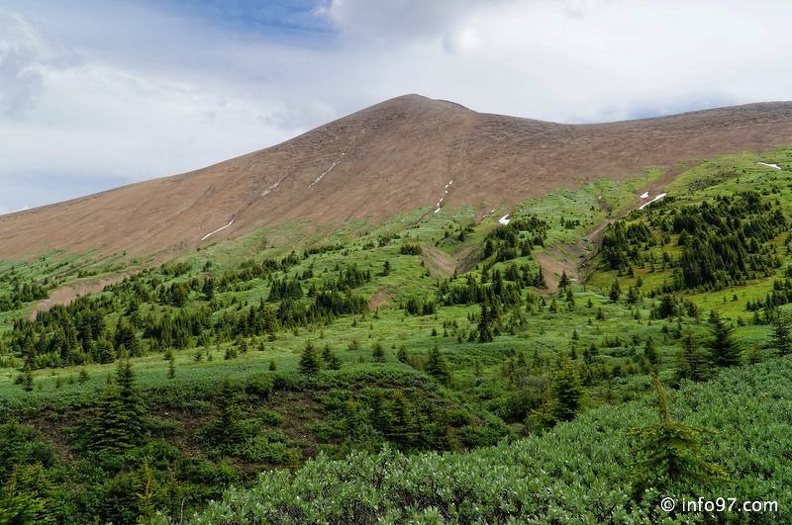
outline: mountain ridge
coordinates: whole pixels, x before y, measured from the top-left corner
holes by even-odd
[[[671,167],[703,157],[746,150],[760,151],[792,143],[792,102],[773,102],[689,112],[684,114],[604,124],[565,124],[476,112],[452,102],[433,100],[417,95],[405,95],[374,105],[309,131],[280,144],[186,173],[142,182],[48,206],[0,216],[0,258],[19,259],[39,255],[52,250],[118,252],[146,255],[179,254],[216,239],[242,235],[264,226],[275,226],[299,220],[318,225],[338,226],[352,219],[378,220],[426,206],[434,210],[443,205],[474,206],[478,211],[499,206],[510,206],[526,198],[537,197],[555,189],[575,187],[594,179],[639,177],[649,166]]]

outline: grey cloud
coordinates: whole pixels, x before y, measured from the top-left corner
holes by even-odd
[[[494,6],[507,0],[495,0],[487,2],[480,0],[387,0],[380,2],[373,2],[369,0],[332,0],[328,5],[318,10],[320,14],[326,16],[349,35],[384,40],[401,40],[417,38],[429,38],[441,35],[458,21],[469,15],[472,10],[479,6]]]
[[[22,116],[35,105],[41,96],[43,89],[43,79],[42,70],[48,68],[61,68],[73,61],[71,54],[58,49],[32,24],[20,14],[0,9],[0,115],[10,118],[17,118]]]

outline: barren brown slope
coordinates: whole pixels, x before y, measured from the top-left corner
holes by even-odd
[[[175,253],[198,246],[203,236],[233,221],[229,227],[215,233],[211,239],[243,234],[265,225],[275,225],[298,219],[334,225],[356,217],[376,220],[421,206],[434,206],[442,196],[447,204],[508,204],[561,187],[572,187],[596,178],[622,179],[638,175],[649,165],[671,165],[712,155],[745,150],[761,150],[792,143],[792,103],[766,103],[690,113],[671,117],[595,125],[565,125],[474,112],[454,104],[413,95],[392,99],[326,125],[281,144],[190,173],[149,181],[62,203],[0,217],[0,259],[20,259],[55,249],[78,251],[97,249],[106,252],[126,251],[137,254]]]

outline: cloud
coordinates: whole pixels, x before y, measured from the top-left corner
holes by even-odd
[[[61,67],[68,57],[68,53],[57,51],[40,32],[21,15],[0,9],[0,117],[18,117],[35,105],[43,90],[42,69]]]
[[[470,14],[471,10],[483,3],[478,0],[436,0],[429,2],[421,0],[388,0],[381,2],[373,2],[365,0],[333,0],[327,5],[317,9],[317,14],[327,17],[349,37],[387,41],[434,37]]]
[[[480,111],[568,122],[591,122],[668,113],[714,106],[790,98],[792,81],[785,65],[792,62],[792,38],[779,21],[792,18],[792,3],[778,0],[723,0],[714,5],[710,0],[386,0],[305,0],[262,3],[245,0],[196,2],[160,1],[39,0],[34,10],[28,0],[6,0],[0,16],[0,141],[5,145],[0,180],[6,209],[34,205],[145,178],[183,172],[282,141],[308,129],[393,96],[410,93],[451,100]],[[20,188],[11,183],[20,177],[45,174],[54,181],[63,173],[82,176],[88,185],[71,184],[73,194],[45,192],[45,183]]]

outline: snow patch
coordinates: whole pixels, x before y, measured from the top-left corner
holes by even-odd
[[[506,214],[498,220],[499,224],[504,225],[504,226],[509,224],[510,222],[509,215],[511,214]]]
[[[772,163],[758,162],[759,165],[761,165],[772,168],[779,171],[782,169],[778,164]]]
[[[281,179],[268,187],[264,192],[262,192],[261,196],[265,196],[269,194],[275,189],[279,186],[280,182],[284,179]]]
[[[667,193],[661,193],[649,202],[645,203],[638,208],[640,210],[653,203],[654,202],[659,200],[667,196]]]
[[[330,167],[326,169],[323,173],[308,186],[309,190],[322,180],[324,176],[334,169],[341,160],[345,154],[343,151],[338,158],[332,163]]]
[[[201,242],[205,240],[216,233],[217,233],[231,226],[235,221],[235,215],[234,215],[229,223],[203,236],[200,240]]]

